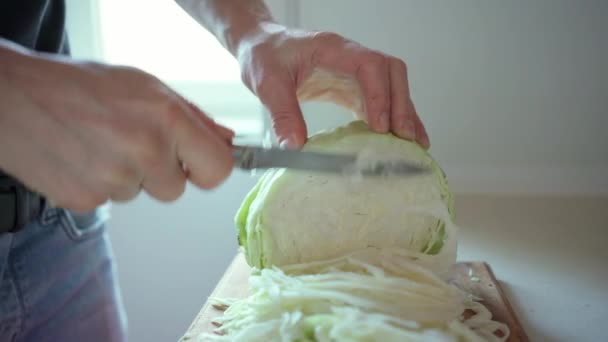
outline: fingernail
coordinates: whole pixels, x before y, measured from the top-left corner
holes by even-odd
[[[388,131],[389,127],[389,118],[387,113],[381,113],[378,118],[378,122],[379,128],[382,132],[384,132]]]
[[[424,148],[428,149],[429,147],[430,149],[430,142],[428,137],[424,137],[423,139],[422,137],[422,142],[421,142]]]
[[[279,147],[282,149],[292,149],[297,147],[296,144],[296,139],[294,135],[291,135],[285,138],[282,138],[282,140],[280,140]]]

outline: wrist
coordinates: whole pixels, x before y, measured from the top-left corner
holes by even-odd
[[[239,28],[229,29],[225,32],[226,35],[227,47],[231,54],[237,58],[246,50],[265,40],[270,36],[275,35],[286,30],[285,26],[271,20],[263,20],[249,26],[243,26]]]
[[[176,0],[181,7],[203,26],[214,35],[223,46],[235,57],[238,55],[239,49],[253,38],[262,34],[273,25],[280,26],[274,20],[263,0]]]

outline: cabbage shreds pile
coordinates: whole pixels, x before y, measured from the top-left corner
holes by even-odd
[[[453,201],[443,172],[427,152],[414,143],[386,134],[372,133],[363,122],[357,121],[343,127],[311,137],[304,149],[321,151],[359,153],[361,165],[389,159],[408,160],[431,168],[432,174],[414,177],[386,176],[379,178],[358,177],[356,172],[343,175],[315,174],[282,169],[268,170],[246,198],[236,217],[239,233],[239,242],[253,271],[250,277],[250,296],[233,300],[212,298],[213,303],[226,309],[222,317],[217,319],[217,334],[201,334],[199,340],[207,341],[504,341],[510,333],[505,324],[493,321],[489,311],[469,295],[447,282],[450,267],[456,262],[457,228],[452,221]],[[463,317],[467,309],[475,313],[471,317]]]

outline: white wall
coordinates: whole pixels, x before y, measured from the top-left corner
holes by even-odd
[[[608,81],[608,2],[600,0],[572,1],[567,0],[463,1],[432,0],[428,1],[400,0],[369,1],[365,0],[299,0],[299,18],[301,26],[339,32],[366,45],[403,58],[409,66],[409,78],[415,104],[429,131],[433,155],[440,161],[457,190],[467,192],[583,192],[608,193]],[[312,124],[323,127],[325,114],[334,112],[317,108],[308,115],[319,121]]]
[[[608,157],[607,74],[607,62],[608,2],[555,0],[513,1],[386,0],[378,1],[348,0],[314,0],[298,1],[270,0],[280,19],[299,23],[305,27],[336,31],[372,47],[400,56],[408,62],[411,87],[416,105],[431,135],[433,153],[445,168],[452,183],[458,191],[607,192]],[[171,205],[162,205],[143,196],[130,204],[114,206],[110,229],[119,265],[120,278],[130,321],[132,341],[168,341],[177,339],[186,329],[236,251],[236,236],[232,221],[236,208],[255,180],[248,175],[237,173],[213,193],[189,188],[184,198]],[[306,104],[304,108],[312,131],[349,119],[348,114],[330,105]]]

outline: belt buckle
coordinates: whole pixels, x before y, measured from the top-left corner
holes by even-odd
[[[9,215],[2,220],[6,222],[0,226],[0,233],[13,232],[19,231],[27,222],[29,206],[27,205],[29,194],[27,189],[23,185],[11,178],[7,177],[0,177],[0,195],[2,198],[2,202],[4,202],[0,211],[3,216]],[[4,205],[8,203],[8,207]]]

